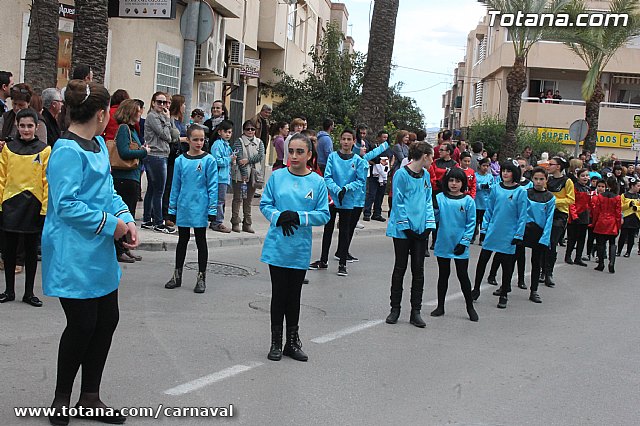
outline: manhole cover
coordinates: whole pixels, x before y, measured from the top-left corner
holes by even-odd
[[[256,273],[255,269],[253,269],[239,265],[236,265],[218,262],[207,262],[207,272],[214,274],[228,276],[239,276],[244,277],[249,276],[257,274]],[[188,262],[185,264],[185,268],[192,270],[198,270],[198,262]]]

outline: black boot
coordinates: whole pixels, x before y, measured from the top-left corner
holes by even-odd
[[[597,252],[598,264],[594,269],[598,271],[603,271],[604,269],[604,257],[605,247],[603,246],[598,245],[596,248]]]
[[[574,263],[571,257],[571,253],[568,248],[565,253],[565,257],[564,259],[565,263],[572,265]]]
[[[392,307],[389,315],[387,316],[386,321],[387,324],[396,324],[399,318],[400,312],[400,308],[398,307]]]
[[[182,273],[183,269],[181,268],[176,268],[174,271],[172,278],[165,284],[165,288],[168,289],[173,289],[181,286],[182,277]]]
[[[473,306],[473,304],[467,304],[467,311],[470,321],[474,322],[478,322],[479,318],[478,315]]]
[[[295,326],[289,327],[288,325],[287,330],[287,338],[285,346],[284,345],[283,355],[288,356],[298,361],[304,362],[308,361],[308,357],[302,350],[301,343],[298,332],[299,327]]]
[[[206,288],[206,273],[204,272],[199,272],[198,271],[196,284],[194,290],[195,293],[204,293]]]
[[[499,301],[497,305],[498,308],[503,309],[507,307],[508,297],[505,295],[501,296],[500,295]]]
[[[544,284],[548,287],[552,288],[556,285],[553,279],[553,275],[549,273],[547,273]]]
[[[268,359],[273,361],[277,361],[281,360],[283,354],[282,349],[283,327],[282,326],[278,327],[272,327],[271,334],[271,347],[267,357]]]
[[[546,279],[546,275],[545,274],[542,270],[538,278],[538,282],[540,283],[544,283]]]
[[[410,316],[410,323],[415,326],[421,328],[427,327],[426,326],[426,324],[421,317],[420,313],[420,309],[418,309],[412,308]]]
[[[616,251],[616,245],[610,245],[609,250],[609,260],[608,269],[610,273],[615,273],[615,265],[616,255],[615,257]]]
[[[436,317],[443,316],[445,313],[444,307],[439,305],[430,313],[430,316]]]
[[[497,286],[498,284],[498,283],[495,276],[490,276],[487,278],[487,282],[492,285]]]

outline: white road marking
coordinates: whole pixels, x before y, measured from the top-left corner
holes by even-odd
[[[191,381],[164,391],[164,394],[176,396],[186,394],[212,384],[247,371],[262,365],[262,362],[251,362],[246,365],[236,365],[197,379]]]
[[[311,340],[312,342],[320,344],[326,343],[340,338],[353,333],[375,326],[384,322],[384,320],[371,320],[366,322],[331,333],[312,339]]]

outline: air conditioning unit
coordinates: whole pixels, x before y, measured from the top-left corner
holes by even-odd
[[[206,74],[213,74],[221,79],[224,77],[225,41],[226,43],[225,22],[223,17],[217,15],[215,20],[214,29],[212,36],[199,46],[196,52],[195,68],[197,72],[202,72]]]
[[[240,73],[240,68],[236,68],[228,67],[227,70],[227,74],[226,83],[232,86],[239,86],[241,82],[242,77]]]
[[[234,67],[238,67],[244,65],[244,60],[245,44],[237,41],[232,41],[230,47],[230,53],[229,66]]]

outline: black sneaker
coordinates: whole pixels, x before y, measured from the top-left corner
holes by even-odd
[[[367,216],[363,216],[363,221],[370,221],[371,219],[371,218]]]
[[[497,305],[498,308],[503,309],[507,307],[507,304],[508,300],[506,296],[501,296]]]
[[[176,229],[172,227],[168,227],[168,226],[161,224],[163,225],[158,225],[153,227],[153,230],[157,232],[168,234],[174,234],[176,233]]]
[[[372,221],[373,220],[381,222],[386,222],[386,219],[381,216],[376,216],[372,217]]]
[[[310,264],[308,269],[311,270],[324,270],[328,269],[328,263],[318,260]]]
[[[153,221],[150,221],[146,222],[142,222],[141,227],[143,229],[153,229]]]
[[[339,265],[337,275],[340,276],[348,276],[348,272],[347,271],[346,265]]]
[[[348,253],[347,258],[347,262],[350,263],[358,262],[359,260],[359,259],[352,255]]]

